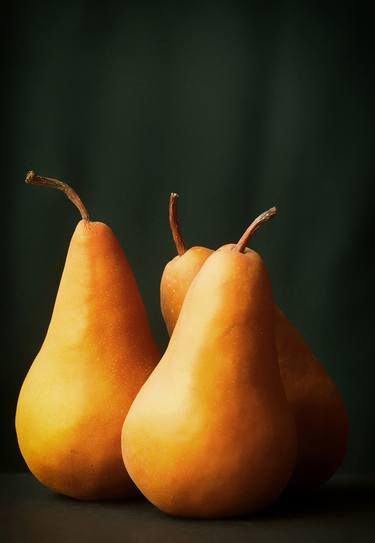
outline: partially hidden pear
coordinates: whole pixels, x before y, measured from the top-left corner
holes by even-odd
[[[110,499],[128,497],[138,493],[123,464],[121,450],[121,429],[126,414],[137,392],[159,360],[158,348],[152,336],[145,308],[132,270],[119,243],[110,227],[101,222],[92,222],[82,201],[70,186],[57,180],[38,176],[33,172],[28,172],[26,183],[48,186],[62,190],[78,208],[82,216],[72,236],[46,337],[22,384],[16,410],[16,431],[20,450],[30,470],[38,480],[52,491],[83,500]]]
[[[298,330],[275,304],[274,310],[276,342],[280,371],[286,394],[292,409],[296,424],[298,445],[296,466],[289,485],[296,490],[307,490],[324,483],[334,474],[342,463],[346,454],[348,439],[348,415],[341,395],[337,387],[321,363],[313,353]],[[213,251],[207,248],[186,249],[179,225],[177,209],[177,194],[171,193],[169,215],[170,227],[179,253],[165,267],[161,280],[160,291],[161,309],[169,334],[173,332],[186,294],[195,276],[208,257]],[[191,262],[190,252],[194,253],[194,266]]]
[[[205,247],[195,246],[187,249],[180,229],[178,217],[178,203],[179,195],[176,193],[171,193],[169,207],[169,221],[176,248],[178,254],[167,264],[164,270],[161,282],[161,287],[160,300],[161,310],[169,335],[171,335],[176,323],[188,288],[193,279],[198,272],[205,261],[213,251]]]
[[[209,256],[195,277],[187,293],[175,328],[164,356],[137,395],[125,419],[122,434],[122,446],[124,461],[130,476],[145,496],[161,510],[172,515],[200,518],[219,518],[259,511],[274,501],[286,486],[294,467],[296,448],[295,424],[281,383],[275,344],[272,291],[267,271],[261,257],[254,251],[243,252],[245,245],[241,243],[232,248],[224,247]],[[274,208],[258,218],[247,233],[249,238],[257,227],[275,214]]]

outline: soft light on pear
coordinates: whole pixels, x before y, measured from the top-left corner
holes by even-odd
[[[161,510],[172,515],[201,518],[217,518],[256,512],[271,504],[287,485],[294,467],[296,451],[295,425],[281,382],[275,345],[272,291],[266,268],[260,256],[254,251],[243,253],[244,239],[233,248],[224,247],[209,256],[194,279],[186,296],[166,352],[136,397],[125,419],[122,435],[123,458],[130,476],[146,497]],[[276,210],[272,208],[253,222],[246,235],[248,239],[259,226],[273,216]]]
[[[306,490],[322,484],[332,477],[342,463],[347,450],[349,425],[347,412],[339,390],[321,363],[314,354],[297,329],[280,309],[275,305],[274,313],[276,342],[280,370],[284,388],[294,416],[296,424],[298,443],[296,466],[289,485],[295,490]],[[174,257],[165,267],[160,284],[160,301],[163,316],[169,333],[173,332],[186,294],[194,278],[208,257],[213,251],[207,248],[187,249],[179,225],[176,205],[172,205],[175,198],[172,194],[170,201],[169,212],[170,225],[174,240],[179,239],[179,245],[184,247],[184,252],[178,251],[178,256]],[[194,256],[194,261],[189,255],[190,251]]]
[[[16,431],[20,450],[30,470],[39,481],[53,491],[75,498],[88,500],[127,497],[136,494],[136,489],[124,467],[121,452],[121,428],[126,414],[137,392],[159,360],[159,351],[152,336],[145,308],[133,272],[119,243],[111,229],[103,222],[92,222],[84,205],[74,190],[68,185],[57,180],[38,176],[30,171],[26,178],[27,183],[53,187],[62,190],[80,211],[82,219],[77,225],[71,240],[46,337],[25,378],[19,395],[16,412]]]

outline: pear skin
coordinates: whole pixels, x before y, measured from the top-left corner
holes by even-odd
[[[318,486],[329,480],[343,462],[347,449],[349,425],[347,412],[339,390],[297,329],[276,305],[274,309],[276,343],[280,370],[285,392],[295,418],[298,442],[296,467],[290,482],[290,488],[298,491],[307,490]],[[179,238],[184,251],[167,263],[161,279],[160,296],[162,311],[169,334],[173,332],[186,294],[195,276],[213,250],[202,248],[195,254],[194,266],[187,257],[189,252],[184,243],[177,216],[177,207],[172,207],[172,195],[169,210],[170,226],[175,240]],[[234,247],[228,243],[227,248]],[[179,288],[173,287],[176,282]]]
[[[160,302],[161,312],[169,334],[171,335],[177,321],[182,305],[184,298],[192,280],[198,272],[207,258],[213,251],[205,247],[196,246],[187,249],[183,238],[181,232],[178,219],[178,203],[179,195],[171,192],[169,204],[169,222],[172,234],[178,254],[169,262],[165,265],[160,284]]]
[[[298,452],[296,465],[290,485],[293,490],[302,490],[316,487],[329,480],[343,462],[347,449],[349,425],[347,412],[341,395],[337,387],[320,362],[311,350],[298,330],[282,312],[279,308],[275,305],[275,321],[276,339],[280,371],[286,394],[294,415],[298,439]]]
[[[38,480],[52,491],[83,500],[111,499],[134,496],[137,492],[123,464],[121,452],[121,430],[124,419],[136,394],[160,358],[158,349],[152,336],[145,308],[134,276],[123,250],[110,227],[101,222],[91,222],[81,207],[81,213],[85,218],[78,223],[72,236],[47,333],[40,350],[30,368],[20,390],[16,412],[16,431],[20,450],[30,470]],[[38,184],[43,180],[31,172],[28,182]],[[79,208],[79,202],[70,191],[68,195]]]
[[[160,298],[161,312],[169,334],[171,335],[176,324],[187,289],[186,287],[196,275],[212,251],[204,247],[197,246],[189,248],[183,255],[178,255],[165,266],[161,280],[160,287]]]
[[[294,467],[296,451],[295,425],[281,382],[275,343],[272,293],[267,271],[260,256],[253,251],[249,253],[224,248],[210,255],[194,279],[187,293],[175,328],[164,356],[137,395],[125,419],[122,434],[123,458],[129,474],[142,493],[159,509],[172,515],[200,518],[219,518],[256,512],[273,502],[287,485]]]

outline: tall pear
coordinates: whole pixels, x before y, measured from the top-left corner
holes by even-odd
[[[296,489],[308,489],[324,483],[334,474],[342,463],[346,453],[348,438],[348,415],[339,390],[321,363],[313,353],[298,330],[276,305],[274,311],[276,342],[280,371],[287,398],[291,406],[296,424],[298,445],[296,466],[289,485]],[[186,249],[179,225],[175,201],[178,195],[172,194],[170,199],[169,216],[171,230],[178,250],[178,255],[165,266],[160,285],[160,297],[162,312],[169,334],[173,332],[186,294],[195,276],[207,258],[213,251],[207,248],[200,248],[200,252],[195,252],[194,266],[191,265],[191,260],[188,255],[193,249]],[[173,287],[178,283],[178,288]]]
[[[273,502],[285,487],[293,470],[296,451],[295,426],[281,382],[275,347],[272,291],[266,268],[260,256],[252,250],[243,255],[244,244],[231,248],[225,247],[209,256],[191,284],[166,352],[136,397],[125,419],[122,436],[123,458],[130,476],[146,497],[161,510],[173,515],[204,518],[224,517],[258,511]],[[269,219],[275,213],[274,208],[257,220],[248,232],[249,237],[261,223]]]
[[[82,219],[77,225],[71,240],[46,337],[22,384],[16,410],[16,431],[20,450],[30,470],[39,481],[53,491],[82,500],[107,499],[132,496],[136,490],[124,467],[121,452],[121,428],[126,414],[136,394],[158,361],[159,353],[151,332],[146,312],[134,275],[122,249],[110,227],[101,222],[92,222],[83,203],[73,189],[61,181],[38,176],[33,172],[28,172],[26,183],[48,186],[62,190],[81,212]]]

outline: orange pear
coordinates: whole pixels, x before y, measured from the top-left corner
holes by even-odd
[[[276,305],[274,310],[276,342],[280,371],[286,394],[295,418],[298,442],[297,462],[290,485],[299,489],[306,489],[317,486],[327,481],[336,471],[343,461],[347,449],[348,433],[348,416],[341,396],[336,386],[322,365],[313,353],[297,329]],[[173,332],[186,294],[195,276],[208,257],[213,251],[207,248],[202,248],[194,252],[194,266],[188,255],[178,221],[176,201],[178,195],[172,193],[170,200],[169,213],[170,226],[179,254],[165,266],[160,285],[160,297],[162,313],[169,333]]]
[[[92,222],[82,201],[71,187],[57,180],[38,176],[33,172],[28,172],[26,183],[48,186],[62,190],[80,211],[82,219],[77,225],[71,240],[46,337],[21,387],[16,410],[16,431],[20,450],[30,470],[39,481],[53,491],[82,500],[109,499],[132,496],[137,492],[124,467],[121,452],[121,428],[126,414],[136,394],[160,358],[158,349],[152,336],[146,312],[135,278],[121,246],[109,226],[101,222]]]
[[[208,257],[213,251],[207,248],[199,246],[194,246],[187,250],[180,230],[178,218],[178,199],[179,197],[177,193],[171,193],[169,207],[169,221],[176,248],[178,254],[165,267],[160,286],[160,298],[161,310],[169,335],[171,335],[179,315],[184,298],[192,280]]]
[[[245,246],[242,242],[232,248],[224,247],[209,256],[195,277],[187,293],[175,328],[164,356],[138,393],[125,419],[122,435],[123,458],[128,472],[139,489],[155,506],[172,515],[202,518],[219,518],[259,511],[274,501],[286,486],[294,467],[296,448],[295,424],[281,382],[275,343],[272,291],[266,268],[260,256],[254,251],[243,252]],[[247,233],[249,238],[258,226],[275,214],[274,208],[258,218]]]

